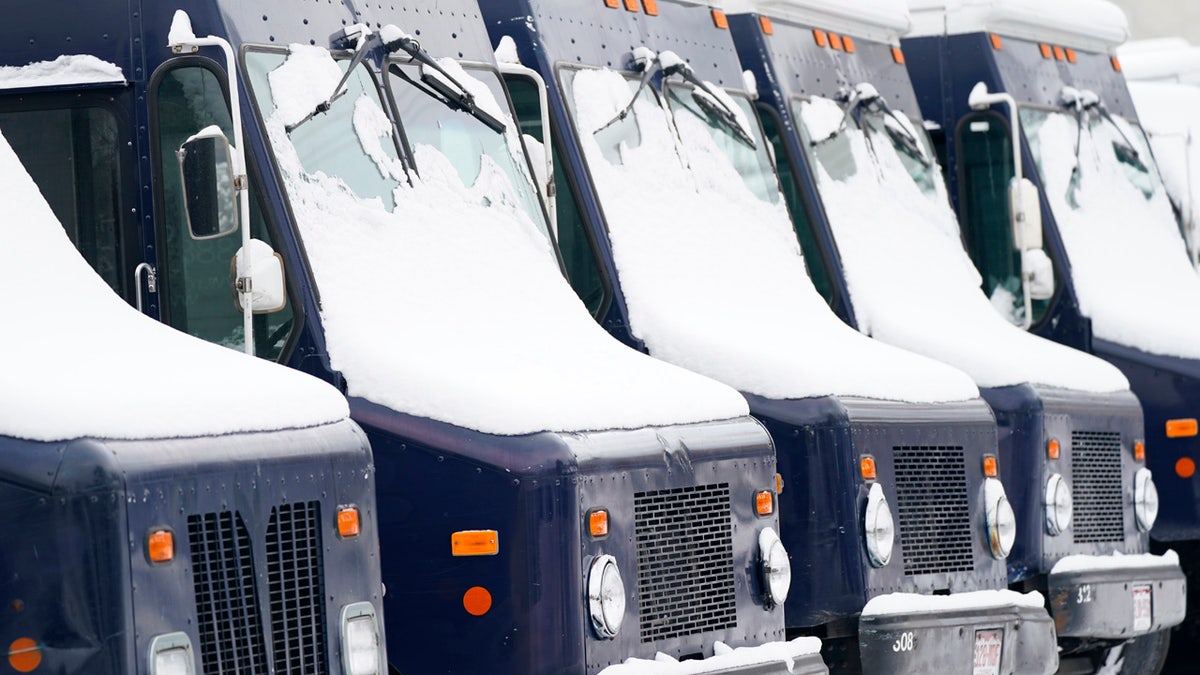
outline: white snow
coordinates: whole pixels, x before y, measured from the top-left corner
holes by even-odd
[[[511,64],[520,64],[520,60],[515,42],[511,36],[506,35],[502,36],[494,52],[495,57],[497,62],[502,64],[506,63]]]
[[[1116,4],[1105,0],[965,0],[907,0],[913,23],[912,36],[950,35],[989,32],[1011,37],[1064,45],[1106,53],[1127,40],[1130,33],[1124,12]]]
[[[1171,568],[1179,568],[1179,557],[1175,551],[1169,550],[1162,555],[1146,554],[1123,554],[1119,552],[1104,556],[1084,555],[1070,555],[1059,560],[1052,568],[1051,574],[1061,574],[1086,571],[1121,570],[1141,570]]]
[[[729,0],[726,4],[728,13],[754,12],[775,18],[789,19],[801,24],[872,39],[882,42],[894,43],[910,29],[911,21],[903,0],[839,0],[835,2],[828,0]]]
[[[595,136],[589,132],[602,126],[627,104],[635,85],[611,70],[581,70],[573,76],[571,104],[590,170],[602,200],[622,289],[628,305],[632,330],[656,357],[712,377],[747,392],[778,399],[833,395],[922,402],[964,400],[978,395],[968,376],[948,366],[872,341],[841,322],[812,287],[783,200],[765,201],[751,192],[703,122],[686,112],[677,114],[680,135],[690,168],[682,163],[667,114],[647,92],[636,103],[633,116]],[[615,144],[611,135],[630,131],[636,118],[641,132]],[[611,149],[601,149],[598,137]],[[775,191],[774,173],[768,178]]]
[[[993,304],[1002,305],[1005,315],[1014,306],[1012,294],[999,286],[990,301],[980,289],[981,279],[961,241],[958,224],[936,164],[926,171],[931,184],[923,190],[910,176],[895,148],[879,133],[871,132],[873,153],[869,151],[862,131],[851,122],[837,140],[821,145],[821,152],[843,151],[851,157],[855,172],[833,178],[822,162],[814,162],[819,191],[838,246],[860,329],[879,340],[944,361],[968,372],[982,388],[1030,383],[1095,392],[1128,390],[1127,380],[1115,367],[1095,357],[1030,334],[1004,319]],[[836,102],[816,97],[800,105],[800,117],[811,138],[825,138],[839,124],[844,113]]]
[[[1192,47],[1184,40],[1177,38],[1164,38],[1156,40],[1147,40],[1128,43],[1117,50],[1123,72],[1127,80],[1174,82],[1200,86],[1200,47]]]
[[[1117,117],[1127,137],[1137,145],[1141,156],[1150,165],[1150,174],[1141,174],[1119,161],[1113,143],[1124,142],[1110,123],[1093,124],[1081,137],[1079,187],[1071,190],[1078,127],[1073,116],[1057,113],[1046,115],[1023,109],[1022,126],[1040,170],[1044,190],[1066,248],[1082,314],[1090,318],[1094,336],[1151,353],[1200,359],[1200,279],[1192,267],[1167,197],[1154,172],[1150,154],[1138,130]]]
[[[817,637],[799,637],[787,642],[772,642],[753,647],[731,648],[720,641],[714,644],[714,656],[702,660],[678,661],[669,655],[659,652],[654,659],[630,658],[621,664],[607,667],[599,675],[698,675],[777,662],[785,663],[789,673],[793,671],[795,659],[820,652],[822,642]]]
[[[196,38],[190,17],[186,11],[180,9],[175,11],[171,25],[169,30],[167,42],[168,46],[173,45],[180,45],[194,42]]]
[[[51,61],[34,62],[24,66],[0,66],[0,90],[11,89],[64,86],[90,84],[125,84],[122,68],[91,55],[81,55],[62,55]]]
[[[0,200],[6,215],[0,230],[0,312],[6,323],[0,334],[0,350],[9,355],[0,389],[0,435],[43,441],[83,438],[138,439],[196,436],[314,426],[347,418],[347,402],[335,389],[307,375],[190,337],[138,313],[114,294],[81,257],[8,144],[0,138]]]
[[[1037,591],[1021,593],[1005,589],[966,592],[947,595],[930,595],[906,593],[896,593],[880,595],[869,600],[862,612],[862,617],[904,614],[937,613],[967,610],[985,610],[1008,607],[1041,608],[1045,606],[1044,596]]]
[[[323,163],[320,144],[297,149],[283,129],[281,113],[295,107],[294,100],[312,100],[308,87],[326,88],[310,74],[329,70],[330,55],[294,45],[291,57],[271,73],[269,91],[257,94],[264,106],[272,97],[283,106],[263,111],[322,300],[322,319],[332,365],[346,376],[349,393],[404,412],[490,433],[514,435],[546,430],[576,431],[678,424],[746,415],[746,401],[732,389],[632,351],[612,339],[592,318],[562,276],[541,224],[532,222],[513,197],[516,187],[489,156],[483,156],[473,185],[464,185],[451,159],[433,146],[418,145],[415,156],[421,175],[410,187],[391,150],[391,128],[383,123],[378,101],[357,88],[325,115],[297,130],[322,139],[352,135],[359,140],[333,147]],[[396,206],[391,212],[379,198],[362,198],[352,189],[366,172],[383,173]],[[451,72],[484,103],[494,103],[484,84],[458,68]],[[338,176],[325,174],[327,164],[345,168]],[[354,157],[362,145],[374,158]],[[353,104],[353,125],[345,121]],[[456,135],[446,142],[470,140]],[[380,159],[385,143],[389,158]]]

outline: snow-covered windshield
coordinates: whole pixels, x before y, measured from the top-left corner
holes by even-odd
[[[475,145],[475,161],[448,156],[436,145],[419,142],[416,123],[411,138],[418,175],[409,176],[399,158],[394,130],[371,70],[361,65],[331,109],[288,134],[284,126],[328,96],[346,68],[322,48],[294,45],[287,51],[250,51],[246,56],[249,83],[266,128],[321,300],[321,316],[331,364],[346,377],[348,393],[405,412],[495,434],[612,429],[724,419],[746,414],[746,402],[732,389],[646,357],[616,342],[595,322],[563,278],[540,216],[535,222],[523,206],[515,182],[521,174],[504,171],[497,146]],[[454,74],[488,110],[503,110],[485,85],[459,68]],[[520,148],[509,116],[503,112],[507,148]],[[447,148],[473,143],[471,134],[448,134]],[[467,115],[439,105],[444,120]]]
[[[1096,358],[1037,337],[1007,322],[980,289],[981,279],[962,244],[939,169],[923,131],[907,119],[863,110],[865,132],[852,117],[841,132],[831,137],[844,118],[843,108],[832,100],[818,97],[793,103],[804,146],[808,148],[822,202],[834,234],[860,329],[883,341],[943,360],[970,373],[980,386],[991,387],[1033,383],[1094,391],[1114,391],[1128,388],[1124,377],[1112,366]],[[830,138],[815,145],[811,140]]]
[[[1191,266],[1177,224],[1140,127],[1118,116],[1110,122],[1091,114],[1082,130],[1075,113],[1024,107],[1020,114],[1022,127],[1039,172],[1044,194],[1051,208],[1070,261],[1072,278],[1082,313],[1091,319],[1094,336],[1149,352],[1200,359],[1200,279]]]
[[[674,107],[674,119],[652,91],[643,90],[625,119],[611,122],[629,102],[638,84],[611,70],[564,68],[559,71],[568,106],[600,198],[633,331],[657,357],[716,378],[742,390],[775,399],[835,395],[910,401],[964,400],[977,394],[967,375],[929,359],[895,349],[861,335],[839,320],[812,286],[785,206],[769,186],[775,179],[755,179],[760,163],[728,143],[741,143],[712,130],[707,120]],[[756,146],[766,147],[755,124]]]

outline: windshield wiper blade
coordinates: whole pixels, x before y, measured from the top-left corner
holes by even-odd
[[[292,124],[285,125],[285,131],[289,134],[319,114],[323,114],[329,111],[333,103],[342,97],[346,92],[345,86],[350,76],[361,63],[377,38],[367,27],[361,24],[356,24],[345,29],[334,38],[334,42],[348,42],[357,41],[357,46],[348,68],[335,87],[329,98],[317,104],[315,108],[304,117]]]
[[[1082,130],[1090,112],[1094,112],[1117,131],[1121,138],[1121,143],[1113,142],[1114,151],[1118,159],[1144,173],[1149,173],[1150,168],[1141,158],[1140,153],[1112,116],[1097,94],[1089,90],[1078,90],[1072,87],[1064,87],[1061,94],[1063,108],[1073,109],[1077,112],[1078,126],[1075,155],[1076,165],[1073,171],[1073,178],[1079,170]]]
[[[401,50],[421,65],[420,71],[421,83],[426,87],[417,87],[442,102],[450,108],[468,113],[498,133],[503,133],[506,128],[505,122],[477,105],[473,94],[452,76],[425,51],[417,40],[391,23],[381,29],[380,34],[385,49],[392,54]],[[411,82],[416,82],[406,77]]]
[[[919,162],[926,168],[932,167],[933,160],[927,155],[924,148],[902,118],[881,98],[880,101],[883,112],[897,122],[895,127],[884,124],[884,129],[888,136],[897,144],[903,152]]]
[[[744,128],[736,114],[720,97],[707,82],[701,80],[687,63],[672,51],[664,51],[659,54],[659,61],[663,71],[664,78],[679,75],[687,82],[695,87],[692,93],[693,100],[705,113],[713,118],[730,131],[738,139],[748,145],[753,149],[757,147],[753,136]]]
[[[859,107],[879,97],[878,91],[871,84],[863,83],[847,90],[843,90],[839,97],[845,99],[845,106],[843,110],[843,116],[837,128],[823,138],[810,141],[810,146],[815,147],[821,145],[834,139],[841,135],[847,127],[847,122],[856,112]]]
[[[650,81],[660,65],[658,54],[645,47],[638,47],[633,52],[633,68],[642,71],[642,76],[638,86],[627,105],[615,116],[603,125],[591,132],[594,135],[623,120],[628,116],[641,93]]]

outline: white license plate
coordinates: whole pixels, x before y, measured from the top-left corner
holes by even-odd
[[[1134,613],[1133,629],[1136,631],[1146,631],[1150,629],[1152,625],[1152,591],[1150,585],[1135,585],[1132,590]]]
[[[974,652],[974,660],[973,675],[998,675],[1000,671],[1003,637],[1003,629],[979,630],[975,631]]]

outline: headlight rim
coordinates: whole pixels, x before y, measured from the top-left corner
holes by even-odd
[[[376,644],[374,652],[375,660],[375,672],[381,674],[386,672],[386,657],[384,653],[385,648],[380,631],[379,613],[370,601],[360,601],[345,605],[341,612],[340,631],[343,667],[344,673],[353,673],[353,656],[350,647],[350,637],[349,629],[351,622],[362,620],[369,620],[373,627]]]
[[[614,639],[619,632],[623,624],[627,596],[624,586],[624,581],[615,557],[609,554],[602,554],[595,557],[589,565],[587,580],[589,614],[593,629],[598,637],[602,639]],[[620,617],[613,626],[606,610],[604,594],[604,574],[610,567],[617,577],[622,592],[622,609]]]
[[[1006,492],[1001,481],[995,478],[986,478],[984,486],[985,506],[985,522],[990,551],[995,558],[1001,560],[1005,559],[1011,554],[1013,545],[1015,544],[1017,524],[1014,510],[1007,498]],[[1003,529],[1006,524],[1010,526],[1007,530]]]
[[[1073,495],[1068,481],[1061,474],[1054,472],[1047,477],[1044,494],[1045,524],[1047,533],[1052,536],[1059,536],[1068,530],[1073,520]],[[1067,516],[1063,519],[1065,523],[1060,523],[1058,518],[1059,512],[1059,504],[1057,499],[1060,494],[1065,495]],[[1060,488],[1063,492],[1059,492]]]
[[[872,566],[879,568],[887,566],[890,562],[894,553],[896,532],[895,519],[880,484],[874,482],[869,489],[863,521],[863,534],[869,560]],[[890,537],[887,537],[887,548],[886,552],[879,550],[880,543],[883,539],[878,538],[879,527],[869,527],[877,524],[881,513],[886,513],[890,524]]]
[[[769,606],[780,606],[785,603],[789,592],[792,576],[790,557],[780,538],[772,527],[766,527],[759,533],[759,556],[762,587],[762,597]],[[777,579],[782,579],[783,590],[776,589]],[[775,562],[781,563],[777,568]]]
[[[1135,519],[1140,530],[1144,532],[1149,532],[1157,520],[1160,504],[1157,488],[1150,469],[1143,467],[1137,470],[1134,475],[1134,505]],[[1147,513],[1148,502],[1146,498],[1153,495],[1151,512]]]

